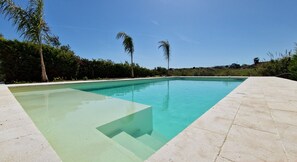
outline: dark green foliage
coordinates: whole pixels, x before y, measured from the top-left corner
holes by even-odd
[[[62,46],[59,48],[55,48],[47,45],[43,45],[44,58],[49,80],[53,81],[64,80],[85,79],[114,78],[118,78],[129,77],[130,75],[131,66],[127,63],[115,63],[109,60],[91,60],[77,57],[69,46]],[[12,41],[10,40],[0,39],[0,81],[5,81],[6,83],[23,82],[37,82],[41,81],[40,76],[41,71],[40,64],[40,60],[38,52],[38,46],[31,43],[20,42],[16,40]],[[137,64],[134,65],[136,77],[141,77],[152,76],[153,72],[149,69],[143,68]]]
[[[157,67],[153,70],[154,74],[154,75],[159,76],[163,76],[167,75],[167,69],[162,67]]]
[[[291,62],[290,63],[289,70],[291,74],[291,79],[296,80],[297,80],[297,55],[294,55],[292,58]]]
[[[56,48],[47,45],[43,45],[43,50],[45,62],[47,68],[49,80],[53,81],[68,80],[81,80],[107,78],[123,78],[130,77],[131,66],[128,62],[122,63],[115,63],[109,60],[95,59],[91,60],[83,58],[80,58],[74,54],[69,45]],[[36,82],[41,81],[40,76],[41,71],[40,64],[40,60],[38,50],[38,46],[32,43],[20,42],[16,40],[13,41],[2,38],[0,40],[0,81],[5,81],[6,83],[25,82]],[[279,57],[272,56],[270,61],[266,62],[260,62],[256,65],[242,65],[234,64],[223,66],[217,66],[209,68],[201,68],[201,67],[178,69],[170,69],[168,74],[175,76],[277,76],[297,80],[297,56],[295,52],[293,55],[289,54],[279,55]],[[134,63],[135,77],[160,76],[164,76],[167,75],[167,69],[162,67],[158,67],[152,70],[141,67],[137,64]]]
[[[230,65],[230,68],[233,69],[238,69],[242,67],[238,64],[234,63]]]
[[[171,75],[184,76],[255,76],[259,75],[255,69],[253,68],[248,68],[244,69],[244,68],[237,69],[233,69],[228,67],[222,66],[217,66],[219,67],[205,68],[198,68],[196,67],[195,69],[191,68],[187,69],[176,69],[172,71],[171,70]]]
[[[259,64],[259,60],[260,61],[258,57],[254,58],[253,62],[254,60],[254,65],[255,65]]]
[[[258,71],[260,75],[267,76],[278,76],[280,77],[292,79],[292,78],[294,71],[290,70],[289,66],[294,66],[294,62],[292,62],[292,57],[290,53],[288,55],[287,51],[285,54],[279,54],[279,57],[276,56],[278,55],[274,55],[270,53],[269,54],[270,58],[271,56],[271,60],[267,62],[259,64],[257,67],[257,71]],[[296,58],[296,54],[292,56]]]
[[[43,18],[44,4],[43,0],[30,0],[28,6],[25,8],[20,7],[22,6],[17,5],[11,0],[0,0],[0,12],[10,21],[12,21],[13,25],[17,27],[17,32],[26,40],[38,45],[38,48],[35,49],[39,51],[41,67],[41,77],[42,81],[48,81],[48,76],[47,76],[43,53],[42,48],[43,41],[52,43],[57,44],[57,37],[52,37],[50,31],[49,27]]]
[[[254,60],[254,65],[240,65],[234,63],[228,66],[217,66],[210,68],[200,68],[194,67],[196,68],[176,69],[171,71],[171,75],[182,76],[274,76],[297,80],[297,48],[295,52],[292,56],[291,52],[287,52],[287,51],[283,54],[279,54],[277,55],[269,53],[271,60],[267,62],[261,62],[256,57]]]

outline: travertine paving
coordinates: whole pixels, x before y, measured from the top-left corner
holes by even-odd
[[[250,77],[237,88],[182,132],[176,137],[148,159],[147,162],[173,162],[224,161],[228,162],[237,161],[297,161],[297,82],[274,77]]]
[[[178,135],[147,160],[147,162],[181,162],[214,161],[287,161],[297,161],[297,82],[275,77],[250,77],[237,88]],[[0,85],[0,161],[61,161],[58,156],[13,96],[5,85]]]
[[[0,162],[19,162],[23,161],[38,162],[56,162],[61,161],[56,153],[45,138],[35,126],[30,118],[23,109],[9,90],[5,85],[0,85],[0,148]]]

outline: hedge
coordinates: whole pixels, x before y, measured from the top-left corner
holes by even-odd
[[[55,48],[47,45],[43,45],[43,51],[44,59],[48,77],[50,81],[57,80],[73,80],[107,78],[122,78],[131,76],[131,67],[127,62],[123,63],[115,63],[109,60],[95,59],[92,60],[78,57],[71,50],[63,48]],[[40,57],[36,45],[28,42],[22,42],[15,40],[10,40],[0,39],[0,81],[4,81],[5,83],[26,82],[40,82],[41,78]],[[153,71],[149,69],[141,67],[137,64],[135,66],[135,77],[145,77],[154,75]]]

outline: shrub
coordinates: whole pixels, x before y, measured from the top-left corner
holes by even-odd
[[[69,46],[62,46],[59,48],[55,48],[47,45],[43,45],[43,54],[49,80],[53,81],[62,80],[88,79],[107,78],[116,78],[131,77],[131,66],[127,62],[123,63],[115,63],[109,60],[95,59],[90,60],[76,56],[73,51],[71,51]],[[37,48],[37,46],[33,44],[25,42],[20,42],[16,40],[12,41],[10,40],[0,39],[0,79],[6,83],[25,82],[35,82],[41,81],[41,75],[40,60]],[[137,63],[134,68],[136,77],[144,77],[153,75],[153,71],[142,67],[141,68]]]

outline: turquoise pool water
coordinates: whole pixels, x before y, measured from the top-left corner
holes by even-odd
[[[179,133],[245,80],[241,79],[175,78],[167,79],[163,78],[160,79],[151,79],[127,81],[114,81],[44,86],[22,87],[14,87],[10,88],[14,95],[39,129],[44,135],[63,161],[102,161],[127,162],[142,161],[146,159]]]
[[[152,106],[152,111],[153,129],[169,140],[171,139],[184,129],[191,123],[213,106],[242,82],[242,80],[168,80],[166,81],[155,82],[143,84],[135,84],[127,86],[103,89],[96,89],[86,90],[89,92],[118,98]]]

